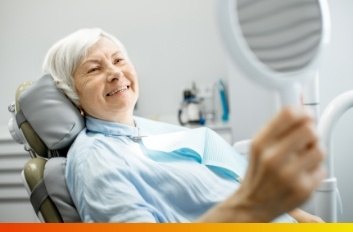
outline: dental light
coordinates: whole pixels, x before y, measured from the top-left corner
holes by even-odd
[[[232,62],[244,75],[265,86],[276,90],[280,97],[281,105],[299,105],[304,98],[309,98],[310,104],[318,104],[318,64],[321,56],[329,40],[330,26],[328,7],[326,0],[222,0],[217,2],[218,15],[222,38]],[[315,213],[326,221],[336,221],[336,184],[335,179],[332,175],[329,180],[325,180],[318,190],[316,201]],[[314,108],[315,118],[319,117],[318,108]]]

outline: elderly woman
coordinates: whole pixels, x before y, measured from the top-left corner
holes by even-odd
[[[323,176],[320,163],[323,157],[314,128],[313,120],[307,112],[300,108],[285,108],[253,138],[250,157],[248,165],[231,147],[213,132],[207,129],[193,130],[136,117],[133,114],[139,91],[137,74],[122,43],[111,35],[99,29],[82,29],[57,42],[49,51],[44,62],[44,72],[51,74],[57,85],[84,113],[86,120],[86,127],[77,137],[68,154],[66,178],[69,191],[83,221],[90,222],[187,222],[195,221],[204,222],[258,222],[281,221],[285,222],[302,221],[320,221],[319,218],[294,208],[304,202],[318,185]],[[191,143],[195,138],[205,142],[200,153]],[[162,138],[166,138],[175,147],[167,151],[163,149]],[[148,140],[156,143],[154,147],[148,146]],[[146,142],[141,136],[148,136]]]

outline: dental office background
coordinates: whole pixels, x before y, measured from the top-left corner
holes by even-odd
[[[210,125],[228,141],[233,142],[251,138],[258,130],[277,110],[276,96],[274,92],[266,90],[242,76],[238,72],[228,59],[220,40],[214,6],[216,0],[151,0],[147,1],[135,0],[64,0],[60,1],[48,0],[0,0],[0,65],[1,69],[0,84],[0,221],[32,221],[36,220],[20,177],[23,165],[29,157],[24,151],[22,146],[14,143],[11,139],[7,129],[8,120],[10,116],[6,106],[13,101],[17,86],[22,82],[41,77],[41,64],[49,47],[60,38],[82,27],[100,27],[118,37],[125,45],[138,72],[141,88],[137,114],[149,118],[176,123],[176,115],[182,99],[182,92],[194,82],[199,86],[208,86],[222,78],[227,83],[230,103],[230,122],[225,125]],[[320,71],[320,88],[321,112],[325,109],[326,105],[337,95],[353,88],[353,0],[330,0],[329,4],[332,21],[331,43],[321,62]],[[351,170],[353,163],[353,110],[345,114],[337,124],[333,136],[335,163],[335,170],[343,203],[343,214],[338,215],[339,222],[353,221],[353,174]]]

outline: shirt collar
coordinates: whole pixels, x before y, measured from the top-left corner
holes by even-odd
[[[86,126],[87,130],[91,132],[100,133],[104,134],[108,136],[120,136],[135,137],[139,136],[139,129],[137,126],[135,127],[120,123],[107,121],[95,118],[90,116],[86,116]]]

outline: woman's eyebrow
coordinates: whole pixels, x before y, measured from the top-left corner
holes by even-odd
[[[89,63],[100,63],[100,60],[98,59],[91,59],[84,61],[81,65],[81,66],[85,65]]]
[[[102,61],[99,59],[91,58],[93,59],[90,59],[83,61],[82,65],[81,63],[82,66],[87,64],[90,63],[97,63],[95,64],[99,63],[98,64]],[[122,51],[119,50],[117,51],[113,53],[112,53],[111,57],[118,56],[116,55],[122,54]]]
[[[111,57],[118,56],[116,55],[122,54],[122,51],[119,50],[117,51],[113,53],[112,53]]]

